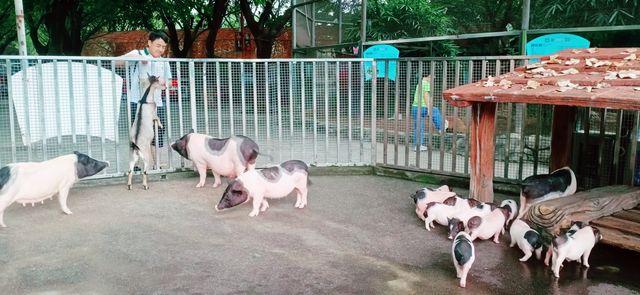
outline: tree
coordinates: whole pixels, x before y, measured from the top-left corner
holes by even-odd
[[[100,30],[109,22],[116,21],[112,14],[104,12],[120,10],[124,1],[101,1],[79,0],[32,0],[25,2],[25,18],[34,47],[39,54],[60,55],[80,55],[84,42],[94,34]]]
[[[207,5],[211,4],[211,0],[207,1],[191,0],[176,0],[174,1],[163,1],[158,3],[158,13],[160,18],[166,27],[170,38],[170,47],[175,57],[182,58],[187,57],[191,50],[193,43],[199,34],[202,33],[207,17],[205,10],[204,10]],[[178,35],[178,29],[182,30],[181,36]]]
[[[256,56],[259,58],[270,58],[272,53],[274,43],[276,39],[283,31],[285,27],[290,21],[292,17],[292,12],[293,6],[289,6],[289,1],[283,0],[257,0],[253,2],[255,6],[253,10],[248,0],[240,0],[240,9],[246,21],[247,25],[253,36],[256,44]],[[258,21],[253,17],[258,16]],[[309,2],[303,3],[308,4]],[[279,3],[274,3],[276,1]]]
[[[440,5],[427,1],[403,0],[376,0],[368,2],[367,17],[370,23],[367,29],[367,40],[390,40],[408,38],[414,38],[445,35],[453,34],[455,31],[453,27],[452,19],[446,13],[446,8]],[[435,56],[455,56],[458,52],[458,47],[451,41],[433,43],[428,54]],[[425,47],[420,48],[408,48],[402,51],[405,55],[418,52],[425,54]],[[359,28],[354,28],[351,32],[352,35],[355,31],[359,33]]]
[[[4,53],[7,49],[11,43],[17,40],[15,11],[13,4],[9,1],[4,1],[0,6],[0,54]]]
[[[205,46],[208,57],[215,57],[215,47],[216,37],[219,30],[222,26],[223,21],[226,15],[227,10],[229,5],[229,0],[215,0],[213,5],[208,5],[211,7],[210,16],[207,22],[208,35],[206,41]]]

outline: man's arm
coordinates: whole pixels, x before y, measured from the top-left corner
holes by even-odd
[[[136,58],[140,59],[141,58],[146,58],[138,52],[140,51],[138,50],[133,50],[123,55],[117,57],[117,59],[115,61],[115,65],[118,66],[124,66],[128,58]],[[146,61],[142,61],[143,64],[145,64],[148,62]]]

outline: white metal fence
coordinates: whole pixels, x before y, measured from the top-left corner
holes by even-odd
[[[244,135],[253,138],[268,157],[258,157],[258,166],[274,164],[290,159],[299,159],[314,165],[378,165],[452,175],[469,176],[468,110],[451,107],[441,98],[443,90],[505,73],[527,62],[523,57],[476,57],[448,59],[438,58],[380,60],[356,59],[284,59],[262,60],[168,59],[173,77],[172,86],[164,91],[165,139],[156,156],[158,166],[152,172],[171,172],[192,166],[169,148],[169,144],[191,130],[217,137]],[[130,73],[124,69],[137,61],[127,60],[124,66],[117,66],[114,58],[80,57],[32,57],[0,56],[0,167],[12,162],[40,161],[76,150],[113,163],[100,177],[121,176],[127,171],[131,107],[127,83]],[[495,176],[500,180],[520,180],[530,175],[548,172],[552,107],[517,104],[499,104],[497,115]],[[448,120],[448,129],[438,132],[431,119],[411,115],[411,103],[420,78],[429,75],[433,77],[431,106],[440,109],[443,123]],[[418,125],[423,124],[425,151],[414,151],[411,136]],[[611,130],[600,128],[600,132],[617,132],[617,143],[621,142],[625,124],[619,124]],[[595,120],[585,120],[581,130],[598,131]],[[625,120],[636,120],[637,114],[608,111]],[[606,160],[609,151],[596,153],[599,161]],[[605,110],[602,119],[610,117]]]
[[[156,172],[174,171],[192,165],[170,149],[169,144],[191,130],[217,137],[244,135],[251,137],[259,144],[261,152],[272,157],[258,157],[258,166],[277,163],[290,159],[299,159],[314,165],[370,165],[372,160],[371,135],[368,124],[371,112],[364,109],[365,84],[361,74],[365,60],[200,60],[165,59],[170,63],[174,80],[163,94],[166,116],[164,144],[158,150]],[[128,132],[132,118],[126,84],[130,74],[124,69],[136,61],[128,60],[124,66],[116,66],[114,58],[72,57],[30,57],[2,56],[0,63],[0,166],[13,162],[40,161],[76,150],[84,152],[93,157],[110,161],[113,165],[98,177],[118,176],[126,173],[128,158]]]

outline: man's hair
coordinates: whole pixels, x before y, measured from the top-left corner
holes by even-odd
[[[169,38],[164,32],[158,31],[154,31],[150,33],[148,39],[153,42],[154,41],[158,39],[162,39],[165,43],[169,43]]]

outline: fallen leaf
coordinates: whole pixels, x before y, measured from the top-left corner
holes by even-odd
[[[640,75],[640,71],[636,70],[622,70],[618,72],[618,77],[620,77],[622,79],[628,78],[635,79],[639,77]]]
[[[578,87],[578,85],[570,82],[570,80],[559,80],[556,84],[557,86],[564,87],[574,88]]]
[[[627,63],[625,62],[615,62],[612,64],[616,67],[621,67],[627,65]]]
[[[633,54],[633,53],[629,55],[622,60],[625,60],[632,61],[637,59],[636,54]]]
[[[636,91],[640,91],[640,87],[635,87],[634,90]]]
[[[527,83],[526,87],[524,88],[530,89],[534,89],[538,88],[541,84],[538,82],[533,80],[529,80]]]
[[[586,65],[591,67],[596,63],[599,61],[595,58],[588,58],[584,60]]]
[[[599,50],[596,48],[588,48],[587,51],[588,52],[592,54],[597,52]]]
[[[607,83],[602,82],[598,83],[595,87],[594,85],[594,89],[598,89],[610,87],[611,85]]]
[[[544,65],[540,63],[531,63],[533,64],[529,64],[525,65],[525,68],[528,70],[536,68],[543,67]]]
[[[566,64],[564,65],[574,65],[579,63],[580,61],[580,59],[572,58],[564,63]]]
[[[547,63],[550,64],[558,64],[562,63],[562,60],[558,59],[559,55],[551,55],[550,57],[549,55],[549,60],[547,60]]]
[[[633,53],[637,51],[637,48],[628,48],[624,50],[621,54],[629,54]]]
[[[499,83],[499,85],[498,86],[504,89],[507,89],[511,87],[513,83],[511,81],[504,79],[502,79]]]
[[[577,49],[573,49],[572,51],[574,54],[578,54],[582,52],[582,51]]]
[[[617,79],[618,72],[608,71],[607,72],[604,77],[605,80],[613,80]]]
[[[592,92],[593,87],[591,86],[586,86],[586,92]]]
[[[565,75],[578,74],[579,72],[578,70],[574,68],[569,68],[571,69],[567,69],[560,72]]]
[[[491,76],[488,76],[487,81],[486,80],[483,84],[484,87],[490,87],[495,86],[495,78]]]

